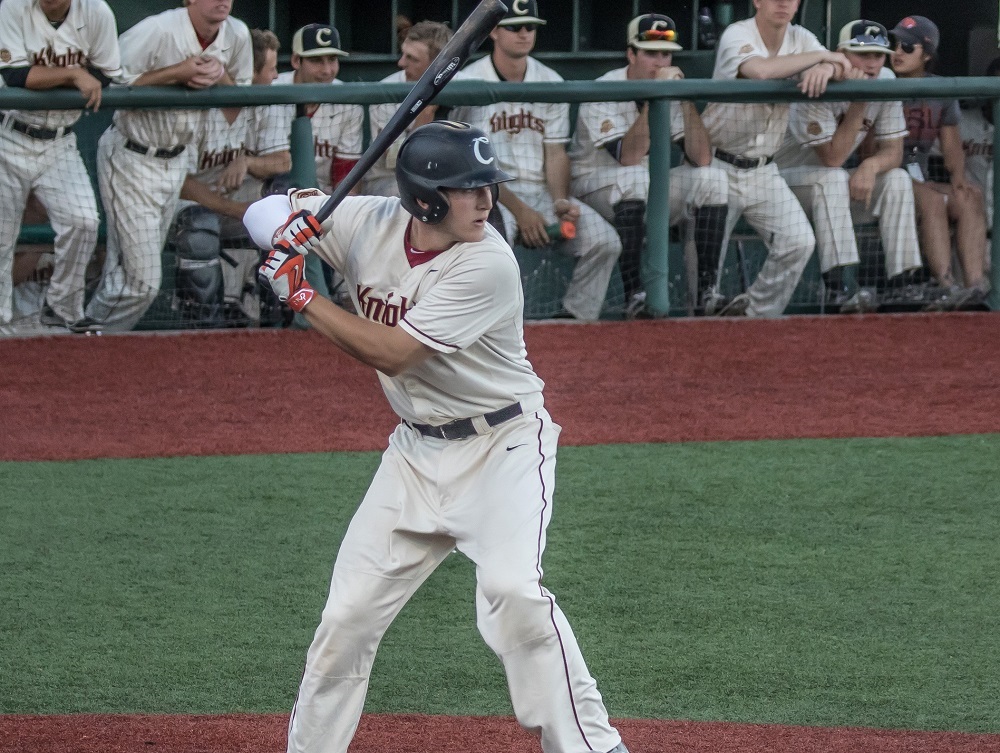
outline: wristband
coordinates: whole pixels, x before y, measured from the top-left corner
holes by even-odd
[[[291,309],[297,313],[301,313],[305,306],[309,304],[315,296],[315,291],[307,282],[303,281],[302,285],[295,293],[291,295],[286,303]]]

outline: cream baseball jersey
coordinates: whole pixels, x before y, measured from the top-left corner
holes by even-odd
[[[544,145],[551,143],[567,143],[569,139],[569,105],[564,103],[521,103],[501,102],[489,106],[463,107],[457,109],[453,117],[480,128],[489,135],[502,169],[515,177],[517,182],[522,181],[544,185]],[[486,56],[466,67],[456,78],[499,82],[500,78],[490,57]],[[559,74],[529,56],[524,82],[558,82],[563,80]]]
[[[702,118],[714,146],[736,155],[752,158],[773,156],[783,142],[788,121],[789,107],[787,103],[710,103],[705,109]],[[766,46],[760,35],[754,17],[730,24],[723,33],[719,41],[713,79],[735,79],[739,77],[739,67],[752,57],[770,57]],[[786,55],[825,50],[814,34],[800,26],[792,24],[787,27],[778,55]]]
[[[205,110],[203,126],[191,148],[187,150],[190,174],[203,183],[214,184],[228,165],[238,156],[245,153],[245,147],[251,116],[251,109],[241,108],[231,124],[220,109]],[[181,200],[178,205],[178,209],[193,205],[197,202]]]
[[[36,0],[3,0],[0,4],[0,69],[40,65],[50,67],[81,68],[94,67],[116,83],[129,83],[129,79],[122,68],[114,14],[104,0],[72,0],[66,19],[56,27],[47,18]],[[13,115],[20,121],[52,130],[72,125],[80,117],[82,110],[22,110]],[[0,87],[5,85],[0,77]]]
[[[383,178],[394,177],[395,161],[402,142],[405,137],[401,135],[379,158],[368,172],[368,177],[373,180]],[[369,108],[370,134],[373,139],[384,129],[388,122],[400,105],[394,103],[373,104]],[[382,83],[406,83],[405,71],[400,70],[382,79]],[[408,131],[412,130],[412,123]]]
[[[965,159],[966,175],[984,191],[988,225],[992,225],[993,201],[992,197],[993,185],[993,150],[994,126],[985,118],[981,107],[975,106],[962,110],[959,127]]]
[[[791,103],[788,132],[781,148],[774,158],[780,169],[801,166],[824,166],[813,147],[830,142],[850,103],[846,102],[811,101]],[[877,141],[905,138],[908,132],[901,101],[874,101],[866,103],[862,127],[856,137],[852,151],[858,148],[872,129]],[[887,68],[882,68],[878,79],[895,79],[894,73]]]
[[[165,11],[144,19],[121,35],[120,42],[123,66],[133,79],[146,72],[169,67],[197,55],[211,56],[220,61],[236,85],[250,85],[253,73],[252,46],[249,30],[242,21],[229,16],[222,24],[215,39],[203,49],[185,7]],[[202,110],[118,110],[114,119],[115,126],[128,138],[146,146],[167,148],[191,143],[197,135],[203,115]]]
[[[570,154],[574,178],[602,173],[621,167],[620,163],[605,149],[606,145],[624,137],[639,117],[639,105],[633,101],[585,102],[580,106]],[[684,121],[680,103],[674,103],[671,107],[671,138],[676,141],[684,137]],[[628,68],[623,67],[610,71],[596,81],[626,81]],[[648,167],[648,157],[644,157],[642,164]],[[609,180],[613,181],[613,175],[609,173]]]
[[[362,132],[364,113],[362,106],[339,104],[320,104],[311,117],[318,187],[327,192],[332,189],[330,176],[332,160],[336,158],[348,160],[358,160],[362,152]],[[294,70],[280,74],[273,83],[277,85],[289,85],[294,83]],[[288,120],[288,131],[295,116],[295,106],[284,106],[283,109]],[[340,80],[335,79],[332,83],[336,85],[343,84]]]
[[[439,425],[452,419],[484,414],[520,401],[526,413],[542,407],[542,382],[528,361],[523,335],[523,297],[519,269],[511,248],[488,224],[482,242],[456,244],[442,252],[418,252],[408,243],[411,215],[403,209],[397,197],[348,196],[324,225],[325,232],[317,254],[344,276],[359,316],[400,328],[439,353],[396,377],[378,376],[393,410],[406,421]],[[315,213],[328,197],[314,188],[289,192],[289,212],[305,209]],[[268,248],[271,239],[254,236],[255,243]],[[269,196],[268,202],[286,198]]]

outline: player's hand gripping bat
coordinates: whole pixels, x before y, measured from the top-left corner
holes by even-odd
[[[414,86],[385,127],[372,141],[367,149],[352,169],[336,187],[329,198],[315,214],[316,219],[321,223],[326,220],[361,178],[445,86],[487,37],[508,9],[500,0],[482,0],[455,33]]]

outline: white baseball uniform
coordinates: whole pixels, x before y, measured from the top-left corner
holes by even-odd
[[[457,108],[452,118],[466,121],[489,134],[502,169],[515,177],[507,186],[519,199],[543,215],[547,224],[557,223],[553,200],[545,181],[544,146],[552,144],[567,144],[569,140],[569,106],[564,103],[518,103],[502,102],[486,106]],[[563,307],[577,319],[594,320],[599,318],[607,292],[609,281],[622,247],[616,230],[588,205],[581,203],[576,238],[559,244],[559,249],[578,259],[563,299]],[[501,80],[488,55],[466,67],[457,78],[497,82]],[[556,82],[564,80],[553,70],[529,56],[524,82]],[[517,227],[513,214],[501,204],[500,209],[508,242],[516,237]]]
[[[309,652],[289,728],[288,753],[346,753],[362,712],[370,672],[380,638],[414,592],[455,547],[476,564],[477,626],[505,668],[515,714],[523,727],[540,732],[544,753],[608,751],[621,743],[569,625],[551,593],[541,583],[543,552],[550,518],[559,427],[543,407],[543,383],[528,362],[523,337],[523,296],[516,258],[500,234],[488,225],[482,242],[456,244],[441,252],[420,252],[408,244],[411,217],[394,197],[347,197],[326,223],[318,255],[345,276],[359,316],[402,329],[437,354],[395,377],[377,374],[390,404],[402,420],[390,438],[380,466],[339,548],[327,603]],[[289,211],[317,211],[327,197],[317,190],[300,190],[287,197],[271,196],[250,207],[245,220],[253,238],[264,248]],[[465,418],[469,437],[448,439],[428,435],[414,427],[421,424],[458,431],[451,422]],[[502,410],[509,419],[491,424],[486,414]],[[258,209],[268,220],[256,220]]]
[[[23,212],[29,193],[33,190],[46,209],[56,237],[54,245],[55,266],[45,299],[56,314],[70,324],[83,318],[85,271],[97,241],[99,214],[91,182],[79,152],[75,135],[70,129],[81,115],[81,110],[10,110],[3,114],[0,129],[0,265],[0,329],[12,322],[12,265]],[[0,70],[37,66],[72,68],[93,67],[115,82],[124,83],[128,80],[121,66],[115,18],[105,0],[73,0],[63,23],[51,24],[35,0],[4,0],[0,5]],[[21,132],[35,126],[34,136]]]
[[[379,158],[365,176],[365,193],[382,196],[399,196],[395,175],[395,167],[396,157],[405,135],[401,135]],[[383,130],[399,107],[397,103],[382,103],[369,106],[370,135],[373,139]],[[382,83],[406,83],[405,71],[400,70],[382,79]],[[412,130],[412,123],[407,132]]]
[[[649,161],[646,155],[638,165],[623,166],[609,153],[605,145],[623,138],[639,117],[638,105],[634,101],[584,102],[580,107],[570,155],[572,163],[572,193],[592,207],[607,220],[613,220],[613,207],[623,200],[647,201],[649,188]],[[723,170],[712,166],[699,168],[684,164],[670,170],[670,224],[676,224],[689,215],[694,207],[725,204],[728,200],[728,177]],[[674,103],[671,109],[671,139],[677,141],[684,137],[684,119],[680,103]],[[604,73],[597,81],[627,81],[627,66]]]
[[[773,162],[764,164],[781,146],[787,126],[789,108],[787,103],[768,104],[744,103],[710,103],[701,116],[717,153],[712,164],[728,172],[730,191],[726,238],[741,214],[757,232],[768,247],[767,259],[748,291],[750,302],[746,313],[750,316],[780,316],[791,298],[815,245],[815,238],[807,217]],[[769,57],[770,53],[760,35],[754,17],[728,25],[719,40],[713,79],[737,79],[741,64],[753,57]],[[787,27],[778,55],[788,55],[825,49],[811,32],[793,23]],[[739,168],[719,158],[718,149],[741,159],[760,161],[759,166]]]
[[[113,125],[101,137],[98,149],[98,171],[102,198],[108,218],[107,255],[102,282],[87,308],[88,315],[103,323],[107,331],[126,331],[132,329],[158,294],[162,277],[161,253],[188,168],[188,160],[181,156],[200,131],[204,110],[118,110]],[[252,46],[248,27],[231,16],[223,22],[214,41],[203,47],[191,22],[187,8],[175,8],[144,19],[120,36],[123,65],[133,77],[183,62],[191,56],[204,55],[218,59],[236,85],[250,85],[252,77]]]
[[[962,109],[959,127],[965,158],[966,176],[974,184],[981,188],[984,196],[988,228],[992,226],[993,208],[993,150],[994,126],[985,118],[981,106]]]
[[[362,150],[364,108],[358,105],[332,104],[320,104],[310,117],[313,134],[317,180],[318,187],[328,193],[332,190],[331,177],[331,168],[334,159],[355,160],[360,158]],[[289,85],[294,83],[294,71],[289,71],[278,75],[273,85]],[[295,116],[295,106],[284,106],[290,130],[291,123]],[[343,84],[339,79],[334,79],[333,84]]]
[[[835,267],[860,263],[854,224],[878,221],[889,277],[921,266],[916,226],[912,181],[908,173],[899,167],[877,175],[869,208],[850,198],[848,179],[855,169],[834,168],[823,165],[814,147],[831,142],[850,102],[809,101],[792,103],[788,131],[783,145],[775,156],[781,175],[795,193],[814,225],[822,271],[826,272]],[[903,139],[908,133],[901,102],[866,102],[862,126],[855,138],[853,150],[857,149],[872,130],[876,142]],[[894,79],[895,75],[887,68],[882,68],[879,79]]]

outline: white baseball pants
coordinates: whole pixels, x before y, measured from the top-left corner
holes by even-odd
[[[915,216],[915,209],[911,178],[905,170],[897,167],[876,177],[870,208],[851,200],[848,182],[852,172],[841,168],[809,167],[802,166],[781,171],[781,175],[792,189],[814,226],[822,273],[835,267],[860,263],[854,223],[867,223],[877,220],[886,260],[886,273],[890,277],[921,266]]]
[[[610,750],[621,743],[570,627],[552,594],[542,584],[542,557],[551,513],[559,426],[542,409],[499,426],[490,433],[458,441],[423,437],[403,423],[394,431],[369,490],[351,522],[336,558],[328,601],[308,654],[304,674],[289,725],[288,753],[346,753],[361,716],[373,661],[381,638],[404,604],[455,547],[475,563],[477,623],[480,633],[504,665],[515,714],[523,727],[540,735],[543,753],[579,753]]]

